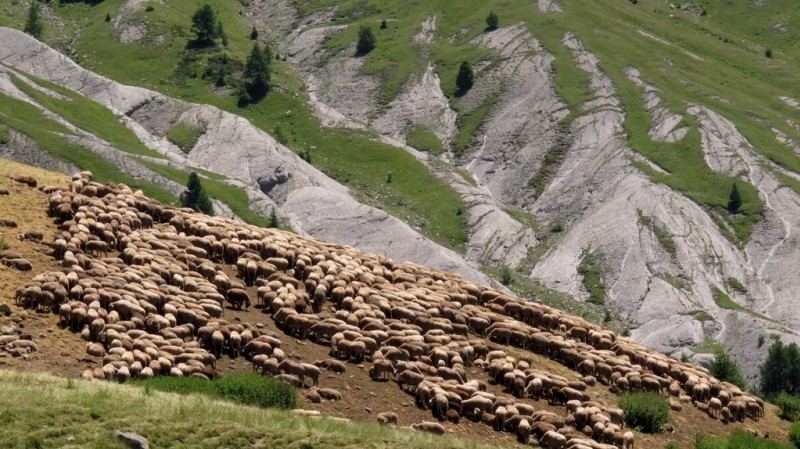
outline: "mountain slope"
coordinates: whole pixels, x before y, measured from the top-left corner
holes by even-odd
[[[263,104],[237,110],[231,92],[211,86],[185,48],[193,2],[157,3],[149,13],[143,2],[107,0],[95,6],[76,4],[53,7],[49,12],[51,31],[45,38],[89,67],[121,82],[162,91],[181,99],[208,103],[243,116],[296,152],[310,151],[314,165],[347,187],[363,203],[379,206],[494,273],[510,267],[520,290],[539,284],[596,304],[646,344],[674,354],[691,354],[691,348],[720,345],[731,352],[753,382],[762,356],[757,342],[771,334],[795,341],[800,314],[792,304],[799,288],[795,234],[800,200],[800,127],[797,123],[797,60],[792,38],[796,24],[793,2],[735,0],[724,7],[700,0],[676,6],[660,1],[509,1],[500,8],[492,2],[291,1],[214,2],[230,38],[229,55],[242,60],[249,48],[248,33],[252,27],[287,60],[274,63],[276,88]],[[355,242],[349,230],[328,231],[362,206],[340,207],[338,194],[286,183],[268,162],[254,165],[249,176],[241,175],[239,161],[250,151],[221,162],[227,177],[276,189],[273,196],[298,221],[292,226],[342,241]],[[217,156],[204,135],[186,159],[174,149],[177,164],[217,164]],[[166,113],[168,123],[199,123],[222,115],[200,107]],[[130,115],[157,136],[166,133],[158,103]],[[356,33],[361,25],[373,26],[379,46],[367,56],[354,57]],[[463,96],[455,95],[455,75],[462,60],[473,63],[476,85]],[[406,257],[393,233],[375,231],[358,243],[373,249],[388,247]],[[408,147],[420,133],[441,140],[442,155]],[[728,211],[728,197],[735,182],[744,200],[738,211]],[[484,30],[484,19],[493,7],[500,16],[500,30]],[[429,190],[405,178],[424,171]],[[366,229],[383,220],[360,215]],[[11,17],[0,22],[18,26]],[[272,204],[264,198],[262,213]]]

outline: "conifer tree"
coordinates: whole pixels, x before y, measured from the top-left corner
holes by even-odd
[[[23,31],[37,39],[41,38],[43,30],[43,24],[40,12],[40,8],[38,2],[34,0],[31,4],[25,26]]]
[[[474,80],[474,74],[471,66],[468,61],[463,61],[460,67],[456,80],[456,84],[460,93],[465,93],[473,86]]]
[[[212,202],[203,188],[199,177],[196,172],[191,172],[187,184],[187,189],[180,196],[180,200],[183,207],[188,207],[204,213],[208,215],[213,215],[213,207]]]
[[[215,13],[211,6],[207,3],[196,10],[192,17],[192,30],[196,36],[194,43],[201,45],[211,45],[214,43],[214,39],[218,37],[217,33],[218,29],[217,27],[218,23]]]
[[[361,55],[365,55],[371,51],[375,48],[377,44],[375,36],[369,26],[362,26],[359,31],[359,35],[357,45],[357,54]]]
[[[492,31],[497,29],[498,28],[499,20],[497,14],[493,11],[491,11],[487,17],[486,20],[487,26],[486,30],[488,31]]]
[[[270,88],[270,78],[269,65],[271,54],[267,48],[263,51],[258,43],[256,42],[247,60],[243,76],[245,90],[249,98],[249,102],[257,102],[265,97]]]
[[[729,196],[728,207],[728,211],[733,214],[738,212],[742,204],[742,200],[736,183],[734,181],[732,189]]]

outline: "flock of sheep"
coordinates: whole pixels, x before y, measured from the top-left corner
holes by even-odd
[[[414,396],[419,407],[430,410],[435,419],[457,421],[463,417],[515,434],[523,444],[534,440],[546,448],[633,448],[633,432],[625,431],[622,410],[593,401],[587,389],[600,381],[616,393],[641,390],[667,395],[674,411],[691,404],[713,417],[729,421],[757,420],[764,414],[762,401],[714,378],[704,369],[649,350],[631,340],[559,310],[464,280],[460,276],[409,263],[398,264],[384,257],[276,230],[259,228],[158,203],[125,186],[93,182],[91,172],[76,173],[69,188],[41,187],[49,196],[49,213],[60,224],[52,254],[61,262],[62,270],[38,275],[15,293],[18,303],[26,307],[58,313],[62,325],[82,334],[89,354],[103,358],[103,366],[83,373],[86,378],[125,380],[163,375],[214,378],[216,361],[224,355],[247,357],[256,369],[301,387],[313,387],[307,396],[310,402],[341,397],[336,390],[318,388],[321,370],[345,372],[347,362],[370,362],[369,374],[376,381],[393,381]],[[226,321],[225,308],[260,307],[286,335],[330,346],[330,358],[311,364],[293,360],[281,349],[280,335],[264,331],[264,325]],[[580,380],[570,380],[537,367],[531,352],[555,360],[580,374]],[[482,368],[493,384],[501,385],[508,395],[491,394],[482,380],[467,378],[467,367]],[[565,408],[565,417],[534,406],[540,399]],[[442,434],[445,430],[438,422],[424,422],[414,427]],[[387,412],[378,416],[379,422],[398,424],[397,415]],[[235,265],[237,276],[226,275],[224,264]],[[256,295],[247,294],[254,285]]]

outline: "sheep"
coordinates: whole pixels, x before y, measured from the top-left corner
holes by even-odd
[[[33,267],[32,263],[26,259],[22,258],[15,258],[13,259],[4,259],[0,260],[3,264],[11,268],[21,271],[32,271]]]
[[[424,422],[412,424],[411,427],[412,429],[431,433],[438,435],[443,435],[445,432],[445,428],[441,424],[433,422],[423,421]]]
[[[376,418],[378,423],[384,425],[399,426],[399,418],[397,413],[391,412],[380,412]]]
[[[341,401],[341,394],[337,390],[331,389],[317,389],[318,393],[323,399],[333,401]]]

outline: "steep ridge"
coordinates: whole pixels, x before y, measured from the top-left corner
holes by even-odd
[[[205,123],[205,132],[190,153],[184,156],[172,146],[157,146],[153,148],[183,166],[193,166],[210,169],[251,188],[247,190],[253,204],[266,216],[271,204],[278,203],[298,231],[303,232],[306,228],[316,231],[318,237],[336,239],[343,243],[366,246],[369,250],[380,251],[397,260],[418,260],[461,273],[479,282],[487,282],[488,278],[463,260],[459,255],[421,236],[402,221],[374,208],[360,204],[347,193],[346,189],[301,159],[266,133],[252,126],[247,120],[210,106],[188,104],[145,89],[121,85],[84,69],[62,55],[21,32],[7,28],[0,28],[0,38],[8,44],[0,48],[0,62],[16,69],[75,90],[107,107],[119,116],[130,116],[131,120],[122,120],[140,134],[164,132],[164,119],[185,120]],[[330,217],[316,213],[332,203],[338,204],[338,210],[328,209],[335,217],[350,215],[347,221],[328,221]],[[383,245],[378,236],[394,235],[401,244]],[[152,136],[141,140],[145,143],[164,143],[164,139]],[[303,201],[289,201],[292,193]],[[321,226],[317,223],[335,223],[340,226]],[[143,117],[138,126],[131,123],[138,117]]]

